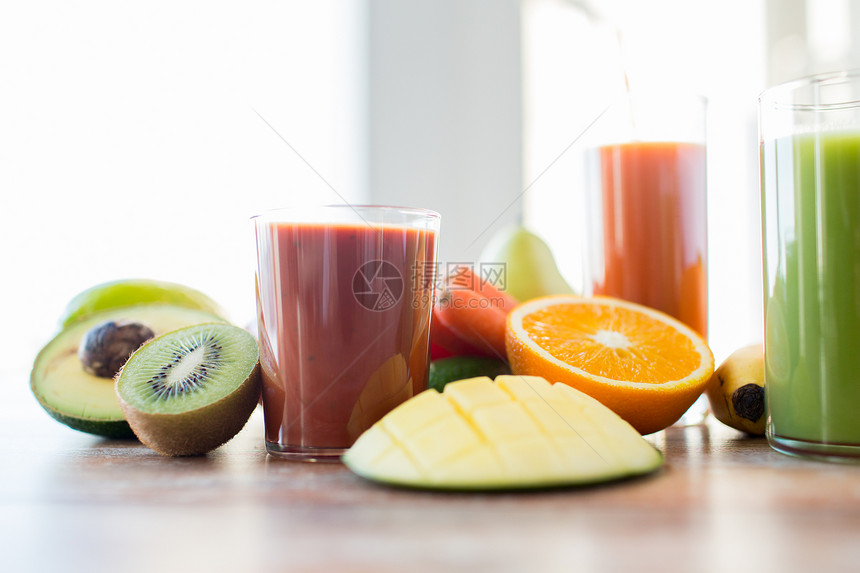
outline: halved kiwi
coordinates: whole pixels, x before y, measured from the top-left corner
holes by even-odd
[[[91,329],[104,322],[129,320],[148,325],[157,334],[198,323],[210,323],[220,318],[206,312],[170,305],[146,305],[116,308],[93,314],[72,324],[61,332],[43,348],[35,359],[30,381],[32,391],[43,408],[55,419],[74,429],[93,434],[114,438],[133,438],[134,434],[125,419],[115,392],[113,378],[97,376],[86,371],[79,357],[79,345]]]
[[[116,391],[127,421],[138,438],[150,448],[166,455],[182,456],[203,454],[228,441],[242,429],[256,406],[261,390],[258,346],[254,337],[243,329],[231,325],[211,323],[192,326],[172,331],[150,340],[132,355],[117,377]]]

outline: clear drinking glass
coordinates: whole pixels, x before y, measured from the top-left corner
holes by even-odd
[[[262,374],[266,448],[271,455],[307,461],[337,461],[361,433],[396,406],[426,388],[429,356],[429,323],[432,309],[440,215],[428,210],[391,207],[338,205],[273,211],[253,218],[257,244],[257,302]]]
[[[832,460],[860,459],[860,353],[857,348],[860,337],[860,71],[822,75],[790,82],[765,90],[759,100],[765,294],[765,329],[767,436],[772,447],[780,452]]]
[[[668,92],[627,93],[611,106],[590,130],[585,155],[587,226],[585,285],[587,293],[613,296],[660,310],[680,320],[707,339],[708,327],[706,136],[707,101],[699,95]],[[702,396],[682,418],[681,424],[695,424],[703,421],[707,413],[706,399]]]
[[[706,101],[699,96],[653,93],[644,95],[629,95],[616,103],[595,126],[593,138],[586,153],[587,195],[589,215],[588,266],[587,272],[593,294],[609,295],[652,307],[673,316],[707,337],[707,266]]]

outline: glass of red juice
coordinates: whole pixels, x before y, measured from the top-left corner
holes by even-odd
[[[698,96],[668,93],[628,93],[609,109],[596,128],[594,139],[586,154],[588,229],[587,274],[593,294],[613,296],[655,308],[677,318],[707,338],[708,326],[706,152],[706,100]]]
[[[685,323],[706,338],[708,333],[706,136],[707,103],[704,97],[676,92],[628,92],[611,106],[590,130],[585,158],[587,226],[585,293],[611,296],[635,302],[664,312]],[[677,423],[691,425],[704,422],[708,410],[705,397],[701,397]]]
[[[301,461],[337,461],[359,436],[390,410],[427,387],[429,355],[429,325],[433,302],[440,215],[431,210],[394,207],[338,205],[277,210],[253,218],[257,250],[257,302],[266,448],[272,456]]]

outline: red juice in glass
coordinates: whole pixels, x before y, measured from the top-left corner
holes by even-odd
[[[603,224],[595,241],[602,245],[602,272],[594,272],[593,292],[629,300],[666,312],[693,328],[703,336],[707,337],[707,281],[706,150],[703,144],[677,142],[631,142],[603,146],[595,150]]]
[[[587,225],[589,230],[586,289],[595,294],[617,297],[660,310],[682,321],[704,337],[708,334],[706,131],[707,101],[702,97],[672,90],[629,92],[610,106],[591,129],[586,148],[586,197],[588,205]]]
[[[415,209],[335,206],[311,209],[309,216],[301,210],[287,210],[255,218],[258,260],[257,279],[258,321],[263,381],[263,402],[267,450],[274,455],[299,460],[337,460],[358,436],[390,410],[427,387],[429,334],[439,216],[433,212]]]

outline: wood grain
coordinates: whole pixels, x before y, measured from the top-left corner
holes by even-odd
[[[22,408],[0,410],[0,450],[3,462],[0,484],[0,571],[411,571],[722,571],[856,570],[860,565],[860,467],[804,461],[777,454],[761,439],[750,439],[713,421],[703,426],[670,429],[648,438],[667,455],[666,467],[655,475],[606,486],[525,493],[473,494],[437,493],[392,489],[362,481],[340,465],[303,464],[270,458],[264,453],[262,416],[258,410],[238,437],[204,458],[165,458],[134,442],[101,440],[60,426],[29,403]]]

